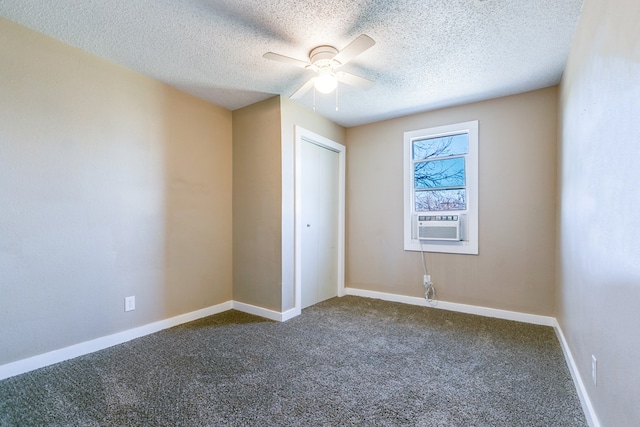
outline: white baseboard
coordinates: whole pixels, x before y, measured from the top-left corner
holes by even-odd
[[[233,301],[232,308],[239,311],[258,316],[268,319],[280,322],[283,322],[287,320],[300,314],[300,312],[294,309],[289,310],[284,312],[280,312],[256,306],[249,304]]]
[[[300,309],[296,309],[294,308],[281,313],[281,322],[284,322],[301,314],[301,310]]]
[[[590,427],[600,427],[601,425],[588,395],[586,388],[571,352],[562,330],[557,321],[556,320],[554,327],[566,360],[578,394],[585,416]]]
[[[503,319],[523,322],[533,324],[547,326],[554,326],[556,323],[554,317],[530,314],[478,306],[440,301],[436,301],[429,303],[426,299],[395,294],[351,288],[346,288],[346,294],[383,300],[440,309]]]
[[[0,366],[0,380],[87,354],[97,351],[175,326],[232,309],[232,301],[223,303],[167,319],[155,322],[135,328],[66,347],[6,364]]]

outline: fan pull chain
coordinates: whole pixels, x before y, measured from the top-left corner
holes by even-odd
[[[339,108],[338,105],[338,84],[335,89],[335,111],[337,112]]]
[[[316,90],[314,85],[313,92],[313,110],[315,113],[316,109]]]

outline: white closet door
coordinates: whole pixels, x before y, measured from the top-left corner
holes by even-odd
[[[307,141],[303,141],[301,147],[301,196],[302,218],[301,269],[301,295],[302,309],[338,295],[338,272],[339,180],[339,153]]]

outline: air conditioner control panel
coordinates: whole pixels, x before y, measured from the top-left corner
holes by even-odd
[[[456,215],[447,215],[441,216],[443,215],[435,216],[428,216],[420,215],[418,216],[418,220],[419,222],[428,221],[458,221],[460,216]]]

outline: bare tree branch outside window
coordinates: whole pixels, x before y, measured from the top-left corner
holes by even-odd
[[[425,140],[415,141],[413,146],[414,172],[415,211],[429,211],[462,210],[466,209],[465,170],[465,159],[461,155],[468,153],[468,143],[464,135],[454,135],[456,136],[433,138]]]

